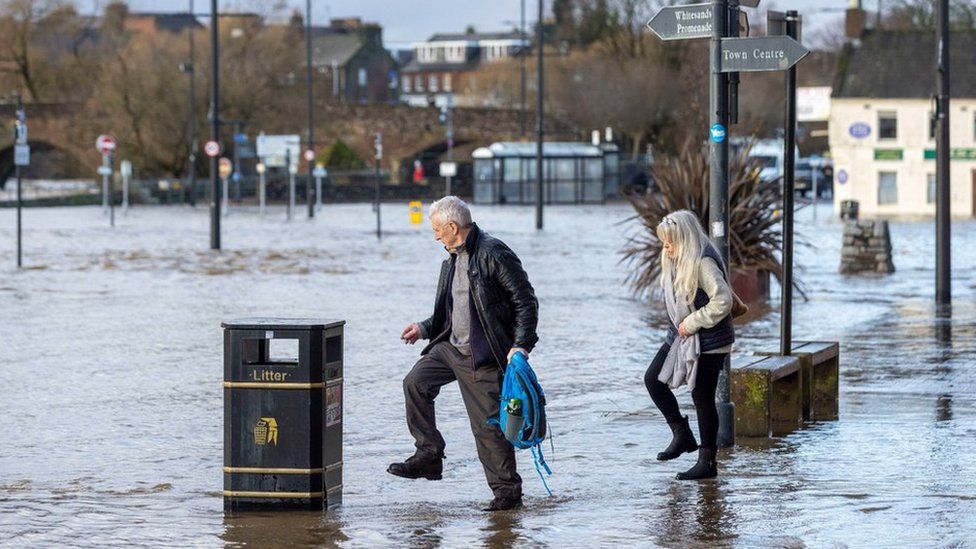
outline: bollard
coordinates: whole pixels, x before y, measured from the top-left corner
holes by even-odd
[[[409,208],[410,222],[413,224],[422,224],[423,220],[423,216],[422,203],[419,201],[410,201],[409,204]]]
[[[342,497],[342,450],[343,320],[267,318],[246,318],[222,323],[224,334],[224,441],[223,493],[225,510],[302,508],[319,510],[340,504]],[[297,342],[298,360],[277,358],[271,355],[272,342],[280,340]]]

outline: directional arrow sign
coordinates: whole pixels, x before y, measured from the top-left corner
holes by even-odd
[[[744,72],[785,70],[794,65],[809,53],[807,49],[788,36],[768,36],[764,37],[736,38],[721,38],[721,72]]]
[[[668,6],[661,9],[647,24],[648,28],[656,34],[663,40],[673,40],[711,37],[712,31],[712,4],[707,3],[678,6]]]

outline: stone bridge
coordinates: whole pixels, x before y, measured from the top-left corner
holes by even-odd
[[[372,166],[374,134],[382,131],[384,150],[383,169],[392,171],[394,178],[404,178],[414,159],[422,159],[427,166],[443,159],[447,148],[444,125],[439,119],[440,109],[409,107],[404,105],[328,103],[318,106],[316,113],[316,135],[320,151],[339,137],[356,150],[368,165]],[[95,134],[93,129],[89,139],[67,138],[79,135],[78,125],[84,125],[81,106],[72,104],[28,104],[26,108],[32,154],[31,166],[25,172],[26,178],[94,177],[94,171],[100,160],[94,145]],[[462,162],[469,158],[471,150],[497,141],[514,141],[522,139],[520,113],[516,110],[506,110],[482,108],[455,108],[453,113],[455,150],[455,159]],[[13,173],[12,123],[15,115],[14,105],[0,103],[0,189]],[[269,127],[249,126],[248,132],[305,134],[305,118],[303,112],[290,120],[277,121]],[[551,116],[546,123],[547,140],[576,140],[584,136],[560,119]],[[535,113],[529,110],[526,114],[526,140],[534,139]],[[225,144],[230,142],[231,128],[225,125],[223,135]],[[209,131],[204,125],[199,128],[201,143]],[[180,174],[152,174],[160,176],[174,176]],[[205,161],[200,168],[207,170]],[[65,131],[72,126],[74,131]]]

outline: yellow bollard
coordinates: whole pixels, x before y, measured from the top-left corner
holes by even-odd
[[[422,202],[418,201],[410,201],[409,204],[409,210],[410,220],[412,224],[422,224],[423,220],[423,215]]]

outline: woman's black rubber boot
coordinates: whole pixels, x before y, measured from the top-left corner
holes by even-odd
[[[665,450],[657,454],[657,460],[661,461],[665,461],[674,459],[685,453],[691,452],[699,448],[693,433],[689,426],[688,418],[686,416],[678,422],[668,424],[672,431],[673,435],[672,441]]]
[[[694,480],[715,478],[717,475],[716,452],[716,448],[699,447],[699,454],[697,463],[690,470],[678,474],[676,478],[679,480]]]

